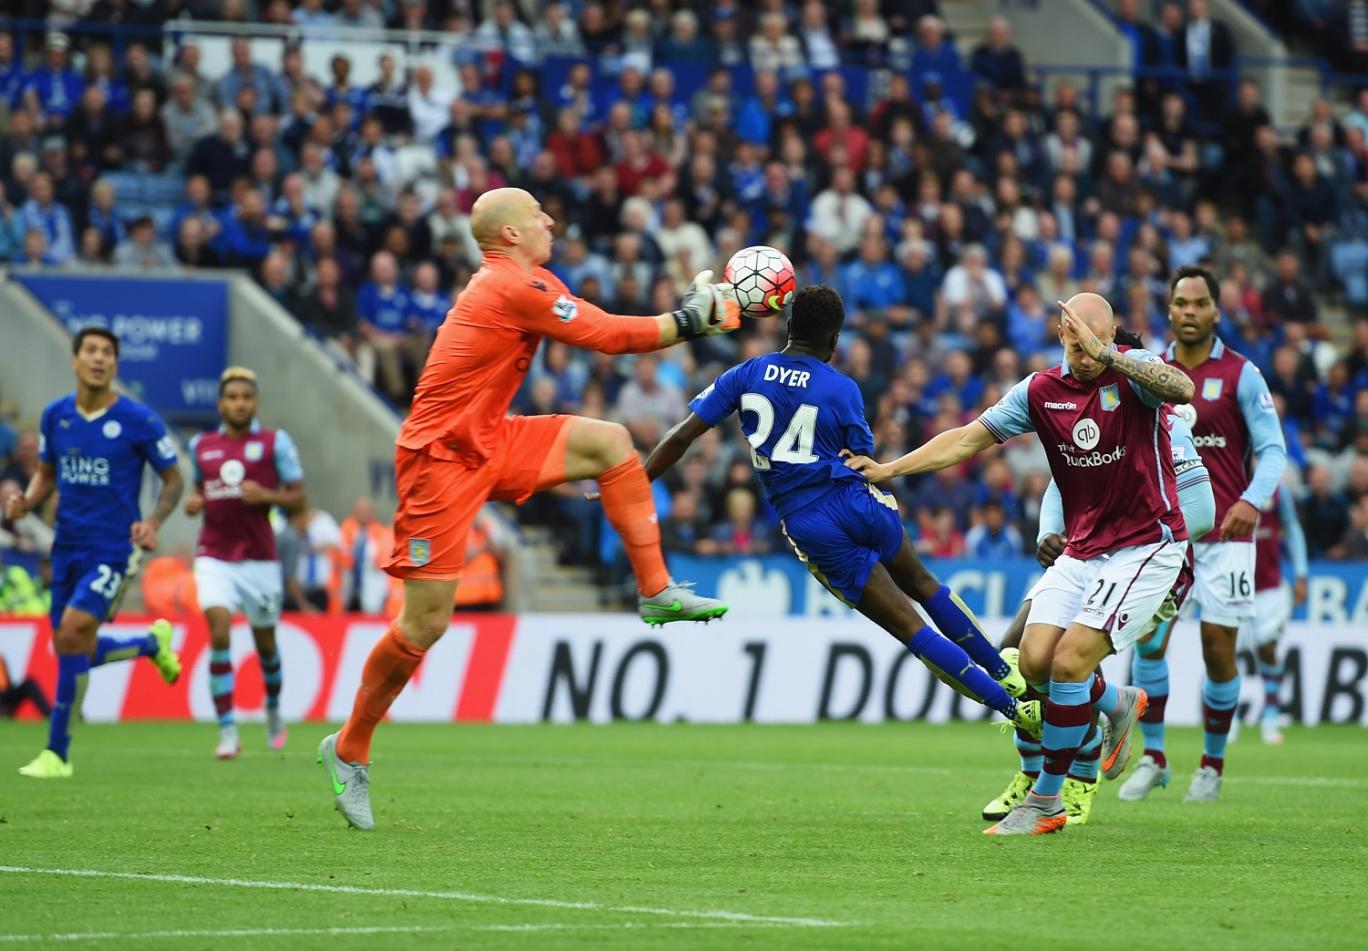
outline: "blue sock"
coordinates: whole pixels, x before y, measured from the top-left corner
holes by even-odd
[[[1144,751],[1164,753],[1165,748],[1165,725],[1163,714],[1170,688],[1168,663],[1165,657],[1152,658],[1144,656],[1137,648],[1132,661],[1132,684],[1146,690],[1149,697],[1150,709],[1140,722],[1140,728],[1144,741]],[[1150,716],[1152,710],[1155,716]]]
[[[1091,676],[1082,682],[1064,682],[1052,680],[1045,712],[1042,742],[1044,766],[1034,785],[1034,792],[1040,796],[1055,796],[1059,794],[1073,760],[1087,733],[1091,720],[1090,694],[1093,680]]]
[[[90,664],[88,655],[81,653],[68,655],[59,655],[56,697],[50,719],[48,748],[64,760],[68,760],[70,740],[70,722],[73,715],[79,711],[86,689]]]
[[[944,680],[985,705],[1009,718],[1015,714],[1016,702],[997,681],[981,668],[975,665],[961,648],[931,628],[923,627],[906,643],[909,650]]]
[[[1282,663],[1269,664],[1260,660],[1259,666],[1264,692],[1264,702],[1262,712],[1262,719],[1266,721],[1277,721],[1280,715],[1280,701],[1281,685],[1284,672],[1284,667]]]
[[[1231,723],[1240,693],[1241,679],[1238,674],[1232,680],[1221,683],[1213,682],[1209,677],[1204,679],[1202,695],[1204,710],[1204,765],[1206,760],[1223,761]]]
[[[1105,682],[1102,694],[1093,704],[1093,708],[1103,715],[1108,716],[1115,712],[1119,704],[1119,692],[1117,687],[1109,682]]]
[[[1073,763],[1068,773],[1069,777],[1088,782],[1094,782],[1098,779],[1100,766],[1100,754],[1102,742],[1102,732],[1094,724],[1090,729],[1076,755]]]
[[[155,656],[159,648],[157,640],[149,634],[130,638],[120,638],[105,636],[98,636],[94,655],[90,660],[90,667],[94,668],[109,663],[141,657]]]
[[[1041,743],[1018,729],[1015,733],[1015,742],[1020,758],[1020,771],[1031,776],[1037,776],[1042,769],[1043,759]]]
[[[273,709],[279,707],[279,700],[283,677],[280,656],[278,651],[269,655],[259,653],[259,661],[262,673],[265,692],[265,704],[268,709]]]
[[[234,721],[233,699],[234,691],[234,674],[231,661],[231,653],[229,649],[220,649],[210,648],[209,683],[219,725],[223,727],[232,725]]]
[[[972,660],[997,680],[1007,677],[1011,670],[997,650],[986,637],[974,614],[948,586],[943,585],[932,597],[920,603],[942,634],[950,640],[959,645]]]

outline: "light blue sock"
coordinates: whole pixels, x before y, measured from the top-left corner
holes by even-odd
[[[907,643],[907,648],[927,666],[937,672],[942,678],[955,684],[971,697],[977,698],[985,705],[1010,718],[1015,712],[1016,702],[995,679],[972,662],[964,650],[936,631],[924,626]]]
[[[1102,715],[1109,716],[1114,713],[1119,705],[1119,692],[1117,687],[1110,682],[1105,682],[1103,692],[1097,701],[1093,703],[1093,708]]]
[[[1043,759],[1041,743],[1017,730],[1015,734],[1015,742],[1020,758],[1020,772],[1036,777],[1042,769]]]
[[[157,654],[159,647],[157,639],[148,634],[130,638],[118,638],[110,636],[98,636],[95,653],[90,660],[90,667],[94,668],[109,663],[141,657],[150,657]]]
[[[265,704],[268,709],[274,709],[279,707],[283,675],[279,651],[270,655],[259,653],[259,662],[262,674],[265,694]]]
[[[1284,672],[1284,667],[1282,663],[1269,664],[1261,660],[1259,664],[1259,668],[1264,690],[1264,702],[1261,716],[1264,721],[1277,721],[1280,716],[1280,701],[1281,685]]]
[[[233,700],[234,696],[234,673],[231,661],[231,650],[210,648],[209,683],[220,727],[231,726],[234,722]]]
[[[1144,742],[1144,749],[1148,752],[1165,752],[1165,723],[1163,715],[1170,689],[1168,664],[1165,657],[1152,658],[1144,656],[1137,650],[1132,659],[1132,684],[1145,690],[1148,694],[1150,709],[1156,714],[1152,717],[1149,710],[1139,723]]]
[[[81,653],[58,656],[58,674],[55,701],[50,719],[48,748],[65,761],[69,760],[70,726],[71,718],[79,712],[86,689],[90,664],[88,655]]]
[[[946,637],[961,647],[974,662],[998,680],[1008,676],[1010,668],[1002,658],[998,650],[986,637],[974,614],[948,586],[943,585],[932,597],[920,603],[935,625]]]
[[[1231,723],[1240,693],[1241,679],[1238,674],[1232,680],[1221,683],[1214,682],[1209,677],[1204,679],[1203,688],[1204,722],[1204,759],[1223,760]]]
[[[1087,782],[1094,782],[1098,779],[1100,766],[1100,754],[1102,742],[1102,733],[1100,729],[1092,727],[1089,734],[1080,747],[1068,774],[1070,777]]]
[[[1091,722],[1090,697],[1093,677],[1079,682],[1051,681],[1048,700],[1046,704],[1042,739],[1043,757],[1043,768],[1034,785],[1034,792],[1040,796],[1054,796],[1058,795],[1074,758],[1085,737]]]

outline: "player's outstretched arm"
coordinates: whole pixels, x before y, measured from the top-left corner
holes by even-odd
[[[869,482],[878,483],[900,476],[941,470],[965,461],[995,443],[995,437],[980,420],[974,420],[967,425],[938,434],[920,447],[888,463],[879,463],[866,456],[850,454],[848,450],[843,450],[846,466],[864,475]]]
[[[648,477],[652,481],[669,469],[680,459],[693,443],[711,427],[695,413],[691,414],[673,427],[650,453],[645,463],[645,470]]]
[[[711,283],[712,271],[705,271],[695,277],[678,310],[653,316],[612,315],[589,301],[572,296],[566,287],[548,272],[540,273],[527,283],[506,288],[505,295],[511,317],[526,331],[587,350],[616,354],[652,352],[695,337],[731,331],[739,327],[739,306],[730,285]]]

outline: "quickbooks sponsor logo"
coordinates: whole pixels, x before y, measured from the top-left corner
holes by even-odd
[[[1227,448],[1227,441],[1224,436],[1212,434],[1213,435],[1206,435],[1194,436],[1194,445],[1198,448]]]
[[[1104,466],[1121,460],[1126,455],[1126,447],[1120,446],[1109,452],[1102,452],[1094,451],[1090,453],[1078,455],[1067,453],[1062,454],[1062,458],[1066,464],[1072,467],[1078,467],[1087,468]]]

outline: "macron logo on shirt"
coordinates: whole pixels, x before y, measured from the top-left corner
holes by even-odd
[[[1044,408],[1051,410],[1061,410],[1072,411],[1077,409],[1077,405],[1073,402],[1066,402],[1044,401]]]

